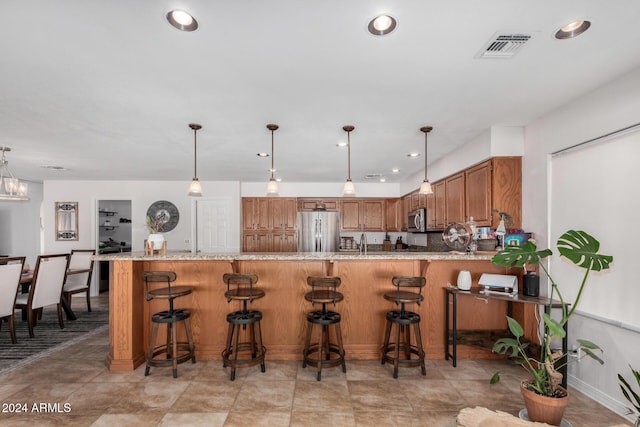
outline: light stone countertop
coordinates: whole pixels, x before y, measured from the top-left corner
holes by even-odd
[[[349,260],[440,260],[447,261],[452,260],[483,261],[490,260],[496,252],[477,252],[474,256],[459,252],[370,252],[366,255],[361,255],[357,252],[327,252],[323,253],[307,252],[267,253],[247,253],[243,252],[227,253],[193,253],[189,251],[168,251],[166,255],[146,255],[142,252],[136,252],[96,255],[91,258],[97,261],[214,261],[245,261],[252,260],[295,261],[326,260],[330,261]]]

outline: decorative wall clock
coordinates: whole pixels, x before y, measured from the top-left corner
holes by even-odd
[[[171,202],[164,200],[160,200],[151,204],[147,211],[147,216],[159,223],[163,224],[161,232],[167,232],[173,230],[177,225],[179,221],[179,212],[176,206]]]

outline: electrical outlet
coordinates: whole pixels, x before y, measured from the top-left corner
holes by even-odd
[[[191,243],[190,242],[190,240],[188,239],[184,239],[184,243],[187,244]]]

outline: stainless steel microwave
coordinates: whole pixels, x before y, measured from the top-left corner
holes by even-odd
[[[407,230],[414,233],[421,232],[426,232],[426,225],[427,221],[426,214],[426,209],[421,208],[414,211],[408,212],[407,226]]]

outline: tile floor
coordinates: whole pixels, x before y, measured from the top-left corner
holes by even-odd
[[[522,369],[501,361],[462,360],[455,369],[445,360],[428,360],[426,378],[421,376],[418,368],[401,368],[398,380],[394,380],[388,365],[382,366],[379,361],[348,361],[346,375],[338,368],[325,369],[321,382],[315,381],[315,371],[309,368],[303,369],[300,362],[268,361],[266,373],[261,373],[259,366],[239,369],[235,382],[230,382],[228,369],[223,369],[220,361],[200,361],[195,364],[187,363],[179,365],[178,379],[173,379],[169,368],[152,368],[151,375],[144,377],[144,367],[128,373],[109,373],[103,362],[108,349],[108,332],[104,332],[34,363],[0,377],[0,400],[5,410],[9,404],[27,404],[28,413],[0,413],[0,426],[189,426],[193,425],[224,426],[454,426],[457,413],[464,407],[482,406],[516,414],[523,406],[516,379],[507,378],[497,385],[489,385],[488,380],[494,372],[513,370],[518,378]],[[573,391],[565,417],[575,426],[609,426],[628,422],[577,391]],[[49,404],[49,413],[34,411],[34,404]]]

